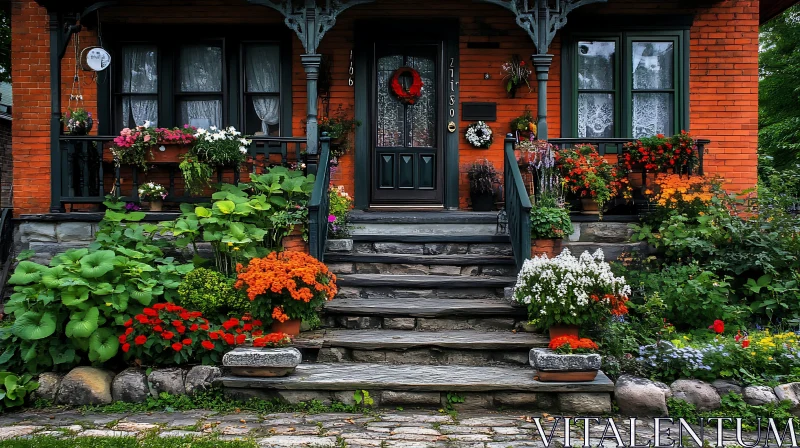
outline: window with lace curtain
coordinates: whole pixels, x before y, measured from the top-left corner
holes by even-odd
[[[122,128],[148,124],[160,127],[173,127],[188,124],[201,128],[234,126],[250,135],[289,136],[291,129],[282,129],[282,121],[289,122],[291,111],[291,95],[281,95],[282,91],[290,92],[291,64],[287,62],[289,56],[285,49],[288,38],[266,41],[246,40],[254,34],[231,31],[224,38],[183,42],[159,41],[118,44],[115,59],[113,91],[110,104],[113,115],[109,131],[114,135]]]
[[[566,41],[564,73],[572,73],[572,79],[564,83],[565,93],[564,136],[590,139],[595,138],[638,138],[662,134],[670,135],[688,127],[688,89],[684,58],[689,56],[684,31],[631,31],[625,32],[571,35]]]

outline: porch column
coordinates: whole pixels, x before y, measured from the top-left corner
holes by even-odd
[[[532,61],[535,71],[538,84],[537,97],[537,103],[538,107],[537,112],[538,116],[537,131],[537,138],[541,140],[548,140],[547,110],[547,84],[549,77],[549,72],[552,62],[554,56],[549,54],[536,54],[532,56]]]
[[[317,117],[318,113],[318,91],[317,86],[322,55],[318,54],[302,54],[301,60],[306,73],[307,85],[307,120],[306,125],[307,147],[307,173],[316,175],[318,170],[319,148],[319,141]]]
[[[60,144],[61,122],[61,54],[61,46],[62,24],[59,14],[54,11],[49,11],[50,60],[50,84],[51,106],[50,140],[51,176],[51,196],[50,213],[60,213],[65,211],[61,202],[62,170],[62,165]]]

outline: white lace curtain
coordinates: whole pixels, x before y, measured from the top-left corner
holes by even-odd
[[[181,48],[180,61],[180,84],[182,93],[205,93],[222,95],[222,72],[223,68],[221,47],[204,45],[193,45]],[[181,119],[185,123],[195,126],[205,128],[212,126],[222,127],[222,103],[221,98],[208,100],[187,100],[182,102],[180,106]]]
[[[122,52],[123,64],[122,77],[122,93],[149,94],[154,96],[123,96],[122,113],[122,125],[127,128],[132,122],[136,125],[144,125],[148,120],[153,126],[157,126],[158,120],[158,103],[157,99],[158,85],[158,54],[155,46],[125,46]]]
[[[653,90],[672,89],[674,85],[673,78],[674,74],[673,61],[674,50],[672,42],[634,42],[632,46],[633,106],[632,129],[634,138],[647,137],[662,133],[671,135],[674,110],[673,101],[673,95],[669,93],[647,92],[636,93],[636,90]]]
[[[277,93],[279,89],[279,71],[280,63],[278,46],[273,45],[254,45],[247,48],[246,64],[247,93]],[[269,134],[269,126],[279,125],[280,117],[280,102],[278,96],[268,96],[252,95],[252,100],[255,111],[262,124],[262,131],[265,135]]]

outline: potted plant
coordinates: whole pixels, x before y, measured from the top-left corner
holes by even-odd
[[[580,197],[584,214],[598,214],[602,218],[602,207],[627,186],[627,178],[622,179],[616,167],[604,159],[599,153],[595,147],[589,144],[583,144],[573,148],[558,150],[555,155],[556,165],[565,187]]]
[[[613,315],[627,315],[626,303],[631,292],[624,277],[618,277],[614,275],[609,264],[605,262],[602,250],[598,249],[593,255],[586,251],[577,259],[566,249],[555,258],[535,257],[525,262],[519,274],[513,294],[514,300],[527,307],[530,324],[540,330],[549,329],[551,339],[570,334],[577,336],[579,327],[598,324]]]
[[[350,118],[348,113],[343,110],[340,105],[334,117],[321,117],[318,123],[319,132],[327,132],[331,140],[331,164],[335,166],[338,165],[338,158],[347,153],[351,147],[350,136],[357,126],[361,125],[360,121]]]
[[[74,109],[70,108],[61,119],[61,121],[66,128],[68,134],[74,136],[83,136],[88,134],[91,130],[93,126],[93,120],[91,112],[89,112],[82,108],[78,108]]]
[[[473,211],[491,211],[494,204],[494,200],[495,184],[499,184],[499,176],[493,164],[485,158],[472,163],[468,170],[468,178],[470,186],[470,194]]]
[[[209,185],[208,181],[215,169],[229,168],[238,169],[248,159],[249,149],[252,142],[234,127],[220,129],[212,125],[208,130],[201,128],[196,129],[194,134],[195,142],[188,152],[182,158],[179,167],[182,172],[186,188],[191,193],[199,193]]]
[[[643,138],[625,144],[622,149],[621,164],[630,176],[630,183],[632,188],[641,188],[645,183],[644,178],[650,179],[654,178],[646,173],[671,172],[679,174],[691,167],[697,165],[699,161],[698,148],[693,138],[687,132],[683,131],[671,137],[667,137],[663,134],[659,134],[653,137]]]
[[[124,128],[114,140],[110,152],[116,165],[131,165],[147,171],[149,163],[173,163],[177,162],[181,154],[185,152],[187,147],[195,142],[194,129],[186,124],[183,128],[157,128],[151,127],[151,123],[145,121],[145,124],[132,129]]]
[[[549,203],[545,201],[537,201],[532,208],[530,217],[531,223],[531,256],[546,256],[550,258],[558,255],[561,251],[563,239],[573,233],[573,229],[568,210],[560,206],[553,202]]]
[[[331,300],[337,293],[336,276],[328,270],[327,266],[309,255],[301,252],[273,252],[266,257],[251,259],[247,267],[239,267],[236,288],[246,290],[249,299],[253,302],[253,311],[256,317],[272,321],[272,331],[293,335],[299,335],[301,320],[316,321],[318,317],[318,311],[325,301]]]
[[[555,338],[550,341],[548,349],[531,349],[529,357],[530,363],[537,371],[537,380],[544,382],[570,382],[593,381],[601,367],[602,359],[596,352],[599,346],[590,339],[570,335]]]
[[[526,106],[522,115],[513,119],[510,124],[511,132],[515,134],[518,144],[526,140],[535,140],[537,131],[536,121],[532,115],[531,111]]]
[[[350,238],[350,226],[348,222],[349,213],[353,206],[353,201],[342,185],[336,187],[332,187],[329,192],[329,212],[330,210],[328,233],[328,241],[339,240],[345,240]]]
[[[149,210],[155,212],[162,211],[163,201],[168,195],[165,188],[161,185],[153,182],[149,182],[139,187],[138,191],[140,200],[149,202]]]
[[[504,76],[503,80],[506,92],[510,98],[514,98],[516,94],[517,89],[524,84],[531,90],[529,82],[529,78],[532,72],[526,65],[525,61],[520,59],[518,55],[513,55],[510,60],[502,64],[501,69],[505,76]]]

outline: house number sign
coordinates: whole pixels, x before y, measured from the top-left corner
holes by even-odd
[[[450,58],[449,61],[448,73],[449,77],[448,113],[451,120],[448,124],[448,131],[452,133],[456,132],[457,126],[453,119],[455,118],[456,96],[456,88],[457,82],[455,79],[455,58]]]
[[[86,70],[98,72],[102,71],[109,67],[111,60],[110,54],[104,49],[100,47],[90,47],[83,50],[82,55],[82,68]]]
[[[348,73],[349,73],[348,85],[352,87],[353,85],[354,87],[354,73],[353,54],[353,50],[351,50],[350,53],[350,62],[349,69]]]

